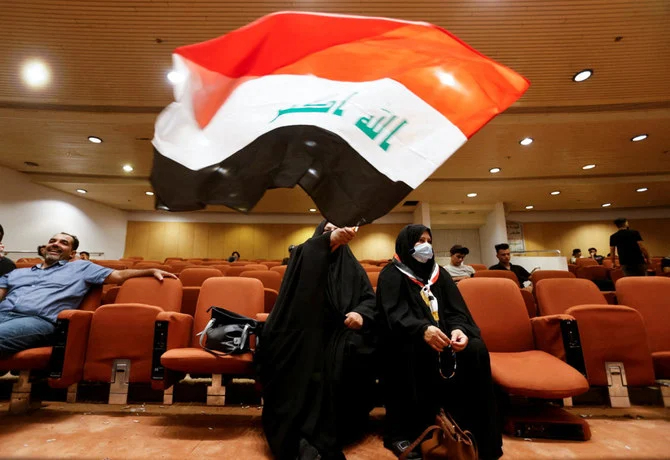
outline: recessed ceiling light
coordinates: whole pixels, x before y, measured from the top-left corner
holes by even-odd
[[[529,137],[527,137],[518,142],[523,146],[527,146],[533,143],[534,139]]]
[[[495,174],[500,172],[501,170],[501,168],[496,167],[489,170],[491,171],[488,171],[492,174]]]
[[[640,188],[639,188],[635,191],[638,192],[644,192],[648,191],[648,188],[644,187]]]
[[[177,84],[182,83],[185,79],[185,75],[182,73],[173,70],[169,72],[168,71],[167,77],[168,81],[172,84]]]
[[[604,207],[610,207],[611,205],[611,203],[605,203],[600,206]]]
[[[642,134],[635,136],[632,138],[631,139],[632,142],[637,142],[642,141],[648,138],[648,135],[646,134]]]
[[[534,206],[532,205],[528,205],[524,207],[526,208],[525,209],[529,210],[534,209]]]
[[[86,194],[87,192],[87,190],[83,189],[78,189],[75,191],[81,194]]]
[[[26,84],[35,88],[40,88],[45,86],[50,80],[50,71],[44,62],[37,60],[32,60],[25,63],[22,69],[22,76]]]
[[[587,164],[589,165],[585,165],[581,168],[584,170],[589,170],[594,168],[597,166],[594,164]]]
[[[593,70],[591,69],[585,69],[573,75],[573,81],[577,82],[581,82],[586,80],[590,78],[593,74]]]
[[[479,195],[476,193],[469,193],[468,192],[467,197],[472,198],[476,197]]]
[[[154,192],[150,191],[146,191],[145,194],[145,195],[150,196],[154,196]]]
[[[317,212],[317,209],[315,208],[311,208],[310,207],[309,212]]]
[[[554,196],[559,195],[562,193],[559,191],[552,191],[550,194]]]
[[[103,141],[102,139],[96,136],[90,136],[89,135],[88,140],[93,143],[98,144],[102,143]]]
[[[134,168],[131,165],[127,164],[122,167],[123,171],[128,172],[132,172]]]

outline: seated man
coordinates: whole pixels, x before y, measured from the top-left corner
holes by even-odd
[[[519,281],[520,287],[532,291],[532,284],[530,281],[530,274],[526,269],[521,266],[511,264],[510,260],[511,258],[511,253],[508,244],[501,244],[495,245],[496,253],[499,263],[488,268],[491,270],[508,270],[514,272]]]
[[[569,263],[572,264],[576,264],[578,259],[582,258],[582,254],[581,249],[575,248],[577,249],[573,249],[571,258],[570,259]]]
[[[445,269],[455,282],[468,278],[473,277],[475,272],[474,268],[463,263],[464,259],[469,253],[469,249],[460,245],[454,245],[450,250],[451,257],[449,263],[444,266]]]
[[[593,247],[592,247],[588,249],[589,254],[589,258],[591,258],[597,262],[598,262],[598,264],[602,265],[604,258],[603,256],[597,254],[597,249]]]
[[[14,270],[16,267],[13,261],[4,256],[4,246],[2,242],[4,235],[4,229],[0,224],[0,276],[4,275]]]
[[[0,359],[25,349],[49,345],[58,315],[61,311],[78,308],[82,300],[92,285],[107,283],[120,284],[131,277],[152,276],[161,281],[164,277],[177,277],[173,274],[157,269],[129,270],[114,270],[81,260],[70,261],[80,242],[75,236],[65,233],[60,233],[53,236],[46,247],[45,262],[30,268],[18,269],[0,278]]]

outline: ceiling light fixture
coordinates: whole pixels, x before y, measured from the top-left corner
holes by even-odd
[[[83,189],[78,189],[75,191],[81,194],[86,194],[87,192],[87,190]]]
[[[174,85],[181,83],[186,80],[185,79],[185,75],[184,74],[174,70],[171,71],[167,73],[167,78],[170,83]]]
[[[597,166],[594,164],[590,164],[583,166],[582,169],[585,170],[589,170],[594,168]]]
[[[524,207],[526,208],[525,209],[529,210],[534,209],[534,206],[532,205],[528,205]]]
[[[523,146],[527,146],[533,143],[534,141],[534,139],[529,137],[527,137],[518,142]]]
[[[582,82],[590,78],[593,74],[593,70],[591,69],[585,69],[573,75],[573,81],[578,82]]]
[[[34,88],[40,88],[45,86],[50,80],[50,71],[44,62],[40,60],[32,60],[25,63],[22,69],[22,76],[25,83]]]
[[[125,164],[122,169],[126,172],[128,173],[133,171],[135,169],[129,164]]]
[[[88,139],[91,143],[99,144],[103,142],[104,141],[100,138],[96,136],[89,136]]]
[[[467,197],[472,198],[476,197],[479,195],[476,193],[469,193],[468,192]]]
[[[635,191],[638,192],[644,192],[648,191],[648,188],[644,187],[640,188],[639,188]]]
[[[637,142],[642,141],[648,138],[648,134],[641,134],[631,138],[632,143],[633,142]]]
[[[154,192],[150,191],[146,191],[145,194],[145,195],[150,196],[154,196]]]
[[[550,195],[555,196],[559,195],[562,193],[559,191],[552,191],[550,194]]]
[[[317,212],[317,209],[315,208],[311,208],[310,207],[309,212]]]
[[[605,203],[600,206],[604,207],[609,207],[613,204],[609,203]]]
[[[492,174],[496,174],[500,172],[501,172],[501,168],[496,167],[489,170],[491,171],[488,171]]]

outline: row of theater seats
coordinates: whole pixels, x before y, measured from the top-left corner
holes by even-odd
[[[286,265],[274,266],[269,269],[263,265],[250,264],[244,266],[230,267],[227,271],[212,266],[187,268],[181,271],[178,275],[183,287],[181,312],[193,315],[195,310],[201,286],[205,280],[215,277],[239,277],[254,278],[260,280],[264,286],[265,306],[265,313],[270,312],[276,301],[283,277],[287,269]],[[116,303],[121,286],[104,286],[102,305]],[[364,268],[375,288],[377,284],[378,276],[382,268],[377,266],[366,266]]]
[[[530,318],[518,284],[509,279],[477,277],[459,282],[459,288],[480,328],[490,352],[494,380],[509,393],[523,396],[555,399],[576,396],[592,386],[612,386],[611,380],[625,375],[628,386],[654,385],[656,379],[670,379],[670,337],[666,333],[670,325],[670,278],[621,278],[616,287],[621,306],[608,305],[602,293],[589,281],[572,278],[541,279],[537,281],[538,316]],[[213,375],[212,385],[208,389],[208,404],[223,404],[225,400],[225,377],[254,377],[251,355],[217,357],[200,348],[197,335],[210,319],[209,307],[215,305],[261,320],[267,317],[263,282],[252,277],[216,277],[206,278],[200,287],[193,315],[181,312],[184,289],[180,280],[169,279],[159,282],[152,278],[134,278],[121,285],[114,304],[100,306],[101,289],[92,290],[79,310],[66,311],[59,314],[56,346],[26,350],[0,362],[0,370],[21,370],[20,379],[14,388],[10,410],[19,411],[27,407],[30,391],[29,373],[36,369],[49,369],[49,385],[58,388],[68,388],[68,401],[75,401],[77,382],[112,382],[109,403],[125,403],[129,383],[145,383],[165,392],[164,403],[172,403],[173,384],[187,373]],[[615,369],[608,363],[622,363]]]
[[[623,272],[618,264],[618,257],[615,266],[609,258],[604,259],[601,266],[594,260],[590,258],[581,258],[576,260],[576,264],[568,264],[568,270],[579,278],[589,279],[603,286],[608,287],[624,276]],[[663,273],[662,266],[662,261],[663,257],[652,257],[648,269],[648,274],[659,276],[670,276],[669,274]]]

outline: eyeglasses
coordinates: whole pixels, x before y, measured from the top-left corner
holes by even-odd
[[[456,353],[450,345],[449,345],[444,349],[448,348],[451,352],[451,358],[453,362],[453,368],[451,373],[449,376],[445,376],[442,369],[442,355],[443,352],[438,353],[438,367],[440,375],[443,379],[447,380],[453,378],[455,375],[457,367],[457,362]]]

